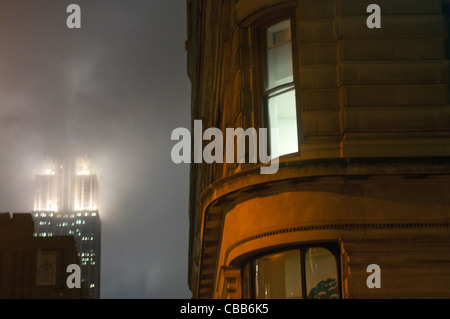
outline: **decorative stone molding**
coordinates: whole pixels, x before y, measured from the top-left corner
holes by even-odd
[[[314,225],[290,227],[282,228],[253,235],[237,241],[227,248],[225,255],[226,262],[231,251],[239,246],[254,240],[277,235],[291,233],[307,231],[328,230],[346,230],[387,229],[400,229],[423,228],[446,228],[450,227],[450,223],[370,223],[372,224],[367,223],[363,224],[336,224]]]

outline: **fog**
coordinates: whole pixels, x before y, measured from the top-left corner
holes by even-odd
[[[178,127],[190,127],[190,84],[186,74],[186,15],[185,0],[106,0],[72,1],[50,0],[29,1],[17,0],[0,0],[0,212],[29,212],[33,209],[34,175],[44,157],[69,153],[88,155],[98,176],[101,195],[99,210],[102,222],[101,298],[183,298],[192,296],[187,286],[188,210],[189,166],[172,164],[170,153],[173,143],[170,138],[172,130]],[[66,25],[66,9],[69,3],[77,3],[81,9],[81,29],[69,29]]]

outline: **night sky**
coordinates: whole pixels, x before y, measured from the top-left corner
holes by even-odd
[[[171,131],[178,127],[190,128],[190,83],[187,77],[185,44],[186,38],[186,4],[184,0],[0,0],[0,212],[29,212],[33,209],[34,175],[45,157],[75,151],[91,157],[95,171],[99,175],[100,197],[99,210],[102,222],[101,298],[191,298],[187,283],[189,166],[185,164],[177,165],[171,162],[170,151],[175,142],[171,141]],[[68,29],[66,7],[74,2],[81,7],[81,29]]]

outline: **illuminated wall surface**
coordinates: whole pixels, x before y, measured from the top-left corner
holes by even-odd
[[[89,288],[90,294],[96,298],[100,298],[100,278],[101,226],[99,213],[97,208],[98,192],[98,185],[97,176],[93,174],[89,161],[84,158],[71,161],[66,161],[61,164],[53,162],[45,163],[44,167],[40,173],[36,175],[36,184],[35,207],[33,211],[33,216],[35,223],[35,237],[47,237],[69,235],[74,237],[81,263],[81,284]]]
[[[217,127],[223,132],[228,128],[279,128],[279,138],[269,138],[269,148],[277,143],[280,163],[278,173],[267,175],[260,174],[261,163],[237,163],[192,164],[191,169],[189,284],[195,298],[450,298],[450,115],[448,57],[449,2],[438,0],[384,0],[376,1],[356,0],[276,1],[188,0],[188,74],[192,84],[192,120],[202,120],[204,128]],[[367,8],[373,2],[381,7],[380,27],[369,28]],[[367,284],[369,266],[374,264],[381,268],[381,288]]]

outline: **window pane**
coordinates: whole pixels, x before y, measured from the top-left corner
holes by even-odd
[[[273,158],[284,155],[297,152],[298,150],[298,139],[296,106],[295,95],[295,90],[291,88],[291,90],[272,96],[268,98],[269,128],[278,128],[278,138],[272,135],[271,136],[271,157]]]
[[[293,82],[292,51],[291,39],[290,20],[285,20],[267,29],[266,33],[267,37],[267,84],[266,82],[267,90],[283,84]]]
[[[337,277],[337,267],[335,258],[331,252],[324,248],[317,247],[317,248],[308,248],[305,255],[305,263],[307,298],[312,299],[334,299],[338,298]]]
[[[300,253],[298,249],[284,252],[268,255],[261,258],[255,259],[253,266],[255,277],[255,298],[260,299],[289,299],[302,298],[300,264]]]

